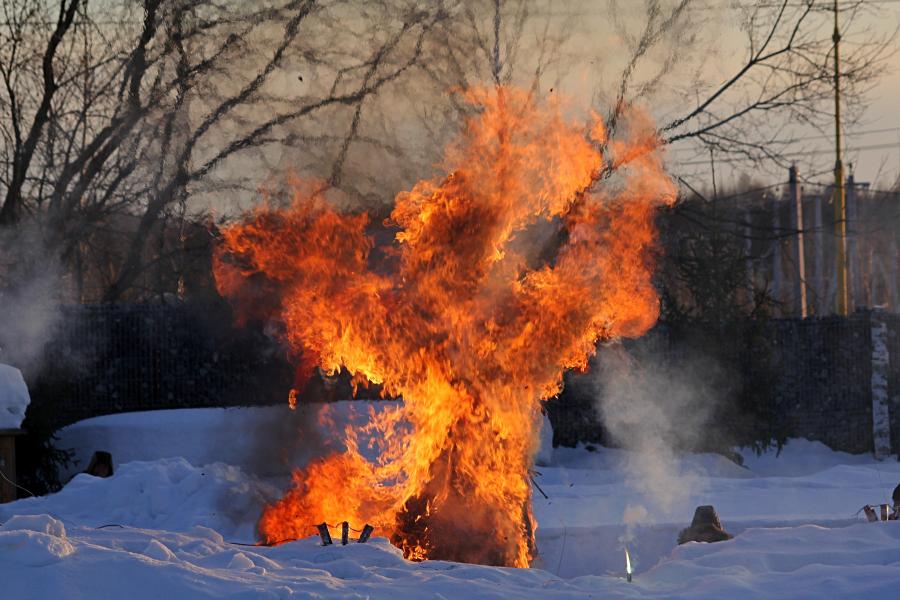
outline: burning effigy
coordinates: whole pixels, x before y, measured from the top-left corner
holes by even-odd
[[[338,212],[323,198],[320,185],[296,183],[292,204],[284,210],[263,206],[224,230],[215,268],[218,288],[240,311],[262,313],[281,324],[285,340],[298,364],[332,373],[346,369],[355,379],[380,384],[385,394],[403,398],[401,404],[373,415],[366,431],[378,446],[378,459],[366,459],[356,430],[345,431],[345,451],[316,460],[294,471],[292,487],[262,514],[258,526],[263,542],[274,543],[313,535],[320,523],[370,523],[412,560],[439,559],[525,568],[533,556],[535,528],[528,475],[537,446],[541,401],[558,393],[565,369],[585,368],[598,340],[643,334],[658,318],[658,299],[652,283],[655,208],[674,200],[675,188],[663,169],[658,136],[651,121],[637,110],[624,115],[624,132],[609,140],[602,120],[595,115],[585,122],[566,120],[557,101],[540,101],[530,92],[508,87],[471,90],[466,96],[476,110],[455,142],[446,149],[442,177],[424,180],[397,196],[389,221],[398,230],[392,243],[380,248],[367,232],[368,214]],[[539,223],[552,225],[551,243],[531,244],[531,230]]]

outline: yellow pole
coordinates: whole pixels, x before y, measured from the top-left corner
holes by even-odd
[[[845,189],[841,147],[840,92],[840,71],[839,44],[840,38],[838,12],[838,0],[834,0],[834,67],[835,113],[836,159],[834,174],[835,180],[834,214],[836,241],[836,263],[837,273],[836,310],[837,314],[845,316],[849,314],[847,254]]]

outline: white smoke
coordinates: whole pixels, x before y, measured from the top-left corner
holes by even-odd
[[[59,303],[62,277],[59,263],[46,248],[37,232],[26,225],[12,230],[3,231],[0,237],[0,361],[17,367],[26,372],[37,370],[46,344],[50,341],[61,318]]]
[[[625,484],[641,498],[640,502],[626,506],[623,516],[627,534],[619,541],[626,543],[633,539],[633,530],[637,526],[682,519],[692,514],[691,497],[701,492],[704,479],[699,471],[686,466],[679,456],[682,451],[701,449],[709,446],[706,439],[718,393],[716,387],[720,375],[712,361],[699,359],[682,359],[668,363],[651,354],[632,355],[619,343],[603,346],[599,351],[592,377],[598,413],[605,425],[608,442],[627,451],[624,466]]]

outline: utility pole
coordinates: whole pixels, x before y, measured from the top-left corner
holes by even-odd
[[[836,311],[838,315],[846,316],[849,312],[846,224],[846,208],[841,143],[840,97],[840,69],[839,46],[840,38],[839,23],[838,0],[834,0],[834,31],[833,35],[834,49],[835,124],[836,147],[834,213],[836,241],[836,266],[837,270],[836,303]]]
[[[859,240],[856,229],[859,216],[857,187],[854,174],[854,164],[849,163],[849,173],[845,179],[845,198],[847,230],[847,256],[848,278],[848,290],[849,306],[854,308],[859,305],[862,298],[860,279]]]
[[[797,237],[797,257],[799,288],[799,305],[801,318],[807,318],[808,314],[807,301],[807,288],[805,262],[804,231],[804,224],[802,200],[798,178],[798,171],[796,166],[792,166],[789,171],[789,190],[790,196],[795,208]]]
[[[719,264],[719,239],[718,235],[719,231],[718,212],[718,197],[715,166],[714,150],[711,146],[709,149],[713,192],[712,205],[713,221],[714,227],[712,235],[712,245],[711,249],[713,257],[712,272],[713,280],[719,285],[720,281],[718,268]],[[716,318],[720,320],[722,311],[718,310],[720,305],[718,301],[722,296],[716,292],[717,303],[716,310]]]

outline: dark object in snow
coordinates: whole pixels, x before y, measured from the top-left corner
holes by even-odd
[[[366,523],[363,529],[358,540],[358,543],[366,543],[374,530],[374,527]]]
[[[17,429],[0,429],[0,476],[0,503],[11,502],[17,499],[17,488],[20,488],[17,482],[16,467],[16,449],[15,436],[24,434],[24,431]]]
[[[896,500],[893,507],[889,504],[884,503],[879,505],[866,505],[861,509],[865,514],[869,523],[879,521],[878,511],[876,513],[876,507],[880,509],[880,521],[900,520],[900,506]]]
[[[865,514],[868,522],[874,522],[878,521],[878,516],[874,509],[869,505],[862,507]]]
[[[900,507],[900,484],[898,484],[896,488],[894,490],[892,496],[893,503],[895,508]]]
[[[331,535],[326,522],[324,522],[316,526],[318,530],[323,546],[332,545],[332,540]]]
[[[104,451],[95,451],[92,456],[88,466],[84,472],[90,475],[103,478],[109,477],[114,474],[113,463],[111,453]]]
[[[341,525],[342,530],[341,531],[341,545],[347,545],[349,538],[349,523],[345,520]]]
[[[713,506],[707,505],[697,507],[690,527],[683,530],[679,533],[677,544],[682,544],[693,541],[700,542],[716,542],[728,540],[734,537],[725,531]]]

